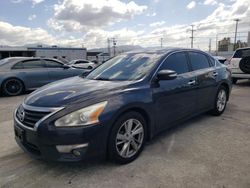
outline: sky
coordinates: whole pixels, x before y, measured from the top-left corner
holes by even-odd
[[[55,45],[69,47],[87,47],[88,49],[106,47],[108,38],[116,38],[118,45],[139,45],[143,47],[147,47],[160,46],[161,37],[163,42],[163,46],[173,46],[190,47],[191,25],[194,25],[194,47],[202,49],[208,49],[210,39],[213,48],[215,48],[216,38],[220,39],[228,36],[233,38],[235,30],[235,17],[240,19],[238,32],[238,39],[246,40],[247,31],[250,31],[250,0],[143,0],[39,0],[0,0],[0,46],[18,46],[32,44],[38,44]]]

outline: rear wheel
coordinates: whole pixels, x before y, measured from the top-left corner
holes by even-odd
[[[146,124],[145,120],[142,115],[136,112],[128,112],[120,117],[116,122],[113,128],[112,129],[109,140],[109,144],[108,149],[109,158],[113,161],[120,164],[125,164],[131,162],[137,158],[140,154],[143,149],[145,143],[146,133]]]
[[[211,111],[213,115],[219,116],[220,115],[223,113],[226,107],[227,103],[228,94],[227,89],[223,86],[221,86],[218,91],[216,97],[214,104],[214,109]]]
[[[3,93],[6,95],[10,96],[14,96],[18,95],[22,93],[24,89],[24,85],[23,85],[22,81],[19,81],[21,80],[14,78],[10,78],[12,79],[9,79],[5,81],[4,82],[2,86]]]

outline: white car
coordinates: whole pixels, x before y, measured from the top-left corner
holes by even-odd
[[[237,80],[242,79],[250,79],[250,47],[246,48],[241,48],[236,50],[233,55],[229,63],[228,62],[228,67],[231,69],[232,73],[232,75],[233,83],[236,84]]]
[[[92,69],[96,67],[98,65],[93,62],[86,60],[80,59],[76,59],[78,60],[74,60],[70,61],[68,65],[69,65],[76,68],[88,69]]]

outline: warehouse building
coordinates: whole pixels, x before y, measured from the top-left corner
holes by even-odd
[[[87,52],[86,48],[71,48],[59,47],[55,46],[49,47],[38,46],[36,47],[0,47],[0,59],[6,58],[9,57],[36,57],[49,58],[64,59],[68,61],[74,60],[77,59],[86,59],[87,57]]]

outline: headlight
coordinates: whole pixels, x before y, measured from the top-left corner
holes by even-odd
[[[55,125],[56,127],[77,126],[81,126],[93,124],[99,122],[99,117],[102,112],[107,104],[107,101],[105,101],[103,102],[89,106],[71,113],[55,121]]]

